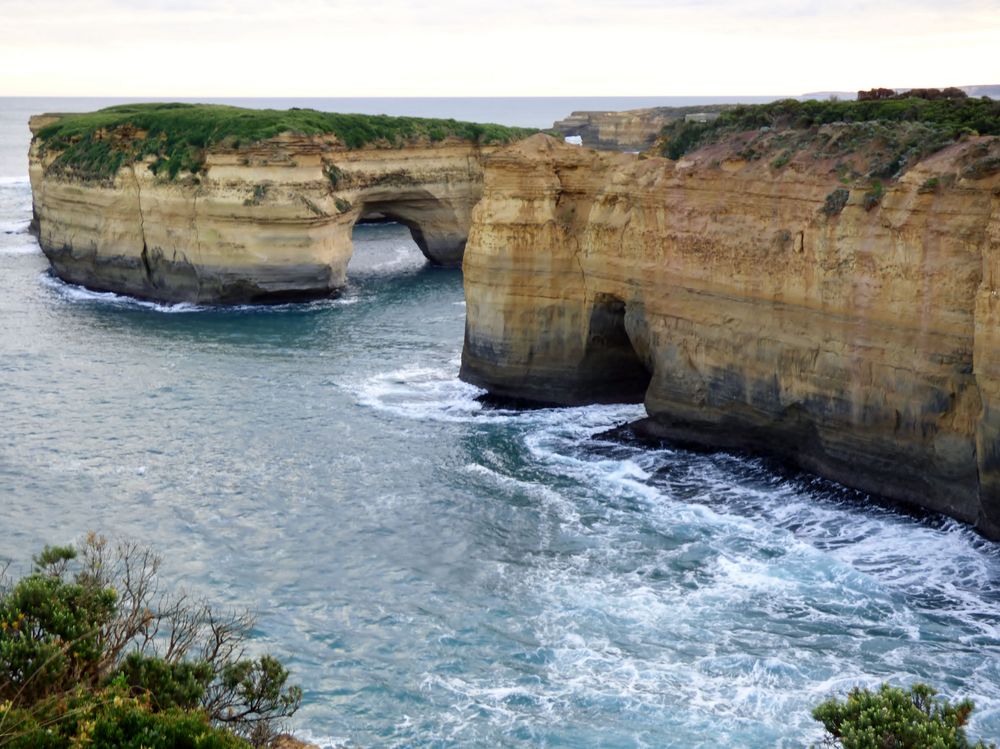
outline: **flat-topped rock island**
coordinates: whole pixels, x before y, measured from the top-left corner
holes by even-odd
[[[351,230],[357,221],[368,215],[387,216],[408,226],[418,246],[434,264],[459,265],[469,229],[471,211],[482,193],[482,157],[501,145],[535,131],[445,120],[319,113],[311,110],[248,110],[217,105],[141,104],[114,107],[87,115],[39,115],[31,120],[30,174],[39,242],[60,279],[92,288],[167,302],[228,303],[281,301],[327,295],[343,286],[352,249]]]

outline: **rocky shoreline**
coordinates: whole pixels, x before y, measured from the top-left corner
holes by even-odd
[[[969,137],[913,165],[896,181],[885,185],[873,206],[870,183],[847,187],[838,176],[840,158],[828,158],[811,146],[779,168],[766,158],[746,158],[748,142],[755,132],[703,149],[677,161],[594,153],[536,135],[487,159],[483,200],[476,207],[464,265],[468,313],[461,377],[500,395],[567,404],[643,398],[655,436],[715,448],[765,451],[848,486],[964,520],[992,539],[1000,537],[997,400],[1000,372],[996,278],[1000,277],[1000,172],[977,168],[1000,155],[1000,140]],[[831,211],[831,193],[845,200]]]

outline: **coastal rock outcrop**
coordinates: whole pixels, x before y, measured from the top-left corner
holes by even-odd
[[[620,111],[575,111],[569,116],[553,123],[553,129],[565,136],[580,136],[583,145],[601,150],[640,151],[652,146],[666,125],[681,120],[700,122],[712,119],[722,111],[732,109],[734,105],[715,104],[699,107],[654,107]]]
[[[579,136],[585,146],[607,150],[643,150],[652,145],[664,125],[676,119],[667,108],[647,108],[643,109],[620,111],[576,111],[567,117],[554,123],[552,128],[565,136]]]
[[[538,135],[488,157],[483,198],[476,208],[464,262],[467,320],[461,377],[498,395],[555,404],[644,399],[649,418],[636,427],[647,435],[707,446],[769,452],[847,485],[974,523],[985,535],[1000,538],[1000,138],[970,137],[910,166],[897,181],[856,186],[844,177],[850,157],[827,158],[810,148],[777,161],[753,156],[745,136],[707,147],[676,161],[588,151]],[[824,143],[839,136],[837,126],[824,126]]]
[[[196,172],[166,177],[152,154],[123,164],[105,179],[84,179],[72,170],[57,169],[62,151],[49,147],[36,134],[60,119],[57,114],[32,118],[33,141],[30,154],[30,170],[36,226],[42,248],[59,278],[87,287],[169,302],[224,303],[277,301],[326,295],[343,286],[352,249],[351,234],[355,222],[371,214],[392,218],[408,226],[422,252],[434,263],[454,266],[461,262],[473,208],[482,193],[482,156],[497,147],[457,137],[411,139],[398,143],[376,142],[352,149],[334,134],[303,135],[286,132],[252,143],[225,142],[206,148]],[[140,140],[147,134],[121,127],[109,133],[98,131],[92,138]]]

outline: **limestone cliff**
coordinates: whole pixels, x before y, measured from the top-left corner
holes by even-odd
[[[1000,537],[1000,139],[969,138],[916,163],[894,183],[852,183],[850,164],[807,148],[779,162],[753,155],[740,138],[710,146],[676,161],[588,151],[539,135],[488,157],[483,200],[476,206],[464,263],[468,318],[461,376],[497,394],[551,403],[573,403],[644,398],[648,414],[646,433],[709,446],[770,451],[845,484],[963,519],[994,538]],[[829,125],[824,140],[836,140],[841,131]]]
[[[675,121],[688,119],[696,121],[716,116],[721,111],[730,109],[734,106],[714,104],[700,107],[655,107],[621,111],[575,111],[569,116],[553,124],[553,129],[565,136],[579,136],[585,146],[603,150],[640,151],[649,148],[657,139],[664,126]]]
[[[260,141],[241,144],[231,139],[204,149],[195,172],[165,175],[155,155],[124,162],[100,180],[60,166],[61,152],[36,135],[61,118],[58,114],[32,118],[33,140],[30,155],[30,173],[36,222],[42,248],[60,279],[94,288],[170,302],[221,303],[275,301],[328,294],[344,285],[347,264],[352,253],[351,232],[355,222],[369,213],[389,216],[407,225],[424,254],[436,264],[460,264],[473,208],[482,193],[482,156],[496,148],[459,137],[414,138],[394,143],[379,141],[351,148],[333,133],[303,135],[284,132]],[[125,142],[119,150],[127,153],[132,142],[142,143],[147,133],[124,126],[88,135],[99,145],[114,138]]]

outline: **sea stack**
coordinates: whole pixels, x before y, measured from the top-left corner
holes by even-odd
[[[164,302],[229,303],[285,301],[327,295],[342,287],[352,250],[351,231],[357,221],[372,214],[393,218],[409,227],[418,246],[431,261],[444,266],[461,264],[472,209],[482,193],[482,156],[531,130],[429,119],[327,114],[308,110],[245,110],[219,105],[151,105],[115,107],[86,115],[44,115],[33,118],[30,169],[35,218],[41,246],[60,279],[90,288]]]

